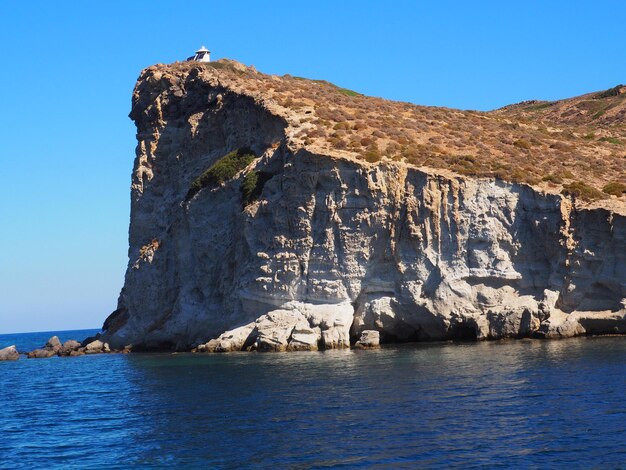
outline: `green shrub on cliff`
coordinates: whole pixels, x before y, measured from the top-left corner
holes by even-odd
[[[256,157],[252,151],[248,148],[242,148],[227,154],[218,160],[202,174],[192,182],[186,197],[187,200],[192,198],[198,192],[203,188],[212,187],[216,187],[225,182],[231,179],[240,171],[250,164]]]
[[[568,184],[563,185],[563,189],[561,192],[562,194],[567,195],[584,200],[588,201],[600,199],[606,199],[607,195],[600,191],[590,186],[585,183],[580,181],[576,181]]]
[[[563,177],[559,174],[549,173],[551,174],[546,175],[542,177],[542,181],[544,181],[556,184],[562,184],[564,180],[563,181]]]
[[[623,195],[626,195],[626,184],[617,182],[613,182],[606,184],[603,188],[603,192],[608,194],[617,196],[619,197]]]
[[[624,94],[622,90],[623,90],[625,86],[623,85],[618,85],[610,89],[597,93],[594,97],[594,99],[610,98],[611,97],[620,96]]]
[[[531,143],[528,141],[524,139],[519,139],[513,142],[514,147],[515,146],[522,149],[526,149],[527,150],[531,148]]]
[[[610,143],[614,145],[622,145],[622,142],[618,139],[614,137],[603,137],[599,139],[597,139],[601,142],[606,142]]]
[[[252,170],[244,176],[241,188],[242,196],[242,205],[244,208],[258,198],[261,194],[265,183],[270,179],[272,175],[268,173],[255,170]]]
[[[338,91],[343,94],[349,96],[360,96],[360,93],[354,91],[349,89],[343,88],[339,88],[339,90]]]

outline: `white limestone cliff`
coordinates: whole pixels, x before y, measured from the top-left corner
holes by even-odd
[[[129,263],[117,310],[105,321],[103,339],[116,349],[130,345],[135,349],[261,350],[310,350],[347,347],[357,341],[363,331],[378,330],[381,342],[457,339],[488,339],[531,336],[551,337],[626,332],[626,216],[603,209],[580,209],[560,195],[542,193],[526,185],[485,178],[467,178],[389,161],[372,164],[294,144],[292,138],[299,119],[275,104],[222,81],[213,69],[175,69],[159,66],[144,70],[135,90],[131,115],[137,126],[138,143],[132,181]],[[190,185],[202,172],[227,153],[247,146],[259,156],[234,178],[215,188],[205,188],[188,198]],[[262,172],[266,180],[257,199],[244,207],[240,188],[245,175],[252,171]]]

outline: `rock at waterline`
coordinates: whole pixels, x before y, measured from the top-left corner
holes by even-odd
[[[74,340],[69,340],[65,342],[64,342],[62,346],[58,351],[57,354],[60,356],[71,356],[73,352],[77,352],[81,345],[78,341]]]
[[[355,348],[362,349],[371,349],[380,347],[380,333],[375,330],[364,330],[361,334],[360,338],[355,345]]]
[[[62,345],[58,337],[59,336],[53,336],[45,344],[43,349],[55,351],[55,352],[61,349]]]
[[[318,338],[320,334],[315,330],[307,326],[309,325],[304,326],[296,325],[291,334],[291,338],[287,349],[291,351],[313,351],[318,350]]]
[[[11,345],[13,346],[10,346],[0,350],[0,361],[11,361],[18,360],[19,358],[19,353],[16,348],[15,345]]]
[[[107,353],[111,351],[110,350],[108,343],[104,343],[99,340],[94,340],[87,344],[84,348],[84,353],[87,354]]]
[[[62,344],[57,336],[52,336],[46,343],[42,348],[36,349],[27,353],[27,358],[49,358],[57,354],[58,351],[62,348]]]
[[[27,358],[49,358],[55,355],[56,355],[55,351],[47,349],[36,349],[32,351],[27,353]]]
[[[63,343],[63,348],[66,349],[78,349],[81,345],[81,343],[75,340],[69,340]]]
[[[255,323],[253,322],[248,324],[223,333],[217,338],[211,340],[205,344],[198,345],[197,352],[223,352],[240,351],[244,349],[246,343],[256,340],[255,327]]]
[[[75,356],[84,354],[81,347],[81,343],[75,340],[69,340],[62,344],[60,340],[57,336],[52,336],[42,348],[36,349],[26,354],[28,358],[49,358],[56,355],[61,356]],[[96,352],[103,352],[100,350]]]

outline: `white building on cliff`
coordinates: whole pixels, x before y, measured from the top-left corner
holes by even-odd
[[[203,46],[195,52],[194,56],[189,57],[187,60],[190,61],[206,62],[210,62],[210,51],[204,46]]]

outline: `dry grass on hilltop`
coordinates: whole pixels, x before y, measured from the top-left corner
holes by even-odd
[[[372,163],[387,159],[423,167],[449,170],[463,175],[496,177],[504,180],[527,183],[547,190],[568,192],[586,200],[609,198],[610,194],[626,200],[626,87],[620,86],[605,91],[554,102],[529,101],[490,112],[466,111],[446,108],[421,106],[365,96],[324,81],[310,80],[286,75],[281,77],[267,75],[232,61],[223,60],[207,64],[179,63],[171,65],[172,72],[200,68],[214,71],[222,84],[278,105],[290,123],[292,141],[315,151],[365,160]]]

